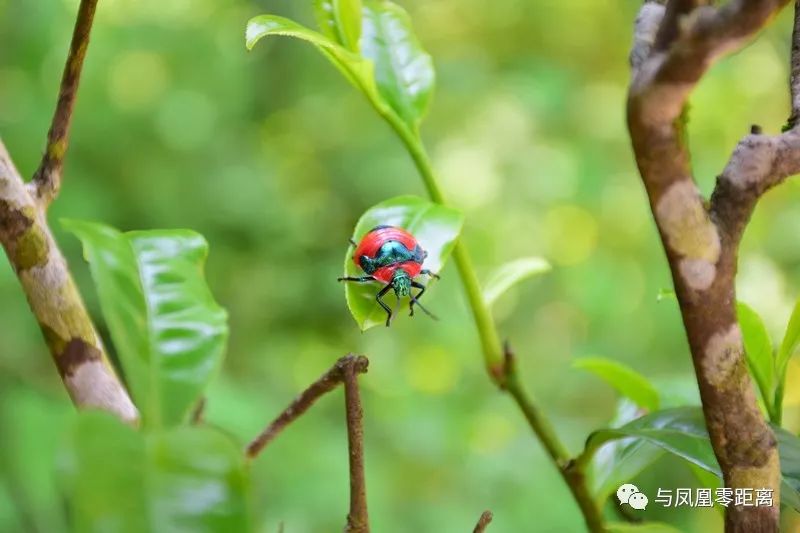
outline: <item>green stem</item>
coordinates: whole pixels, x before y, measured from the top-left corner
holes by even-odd
[[[483,300],[479,282],[469,255],[463,242],[459,241],[454,248],[453,257],[460,275],[480,337],[485,364],[493,381],[499,386],[503,386],[503,348],[496,327],[489,311]],[[430,160],[416,132],[411,131],[401,119],[390,112],[381,114],[390,124],[403,142],[411,156],[422,178],[429,196],[433,202],[446,206],[443,194],[434,175]]]
[[[783,379],[779,379],[776,387],[772,412],[771,415],[771,420],[776,426],[781,426],[782,422],[783,404],[785,381],[785,369],[784,372],[779,374],[779,376],[784,376]]]
[[[453,257],[459,272],[472,312],[480,338],[485,365],[492,381],[512,397],[525,417],[529,425],[543,446],[567,485],[580,508],[587,526],[591,532],[605,532],[601,514],[586,485],[583,465],[579,468],[571,461],[567,450],[556,433],[552,424],[526,393],[517,376],[512,356],[503,348],[495,323],[483,298],[479,282],[465,245],[460,240],[453,249]],[[398,117],[390,111],[378,110],[398,134],[411,156],[422,178],[428,194],[432,201],[441,205],[447,205],[444,196],[435,177],[430,160],[419,138],[418,132],[411,129]]]

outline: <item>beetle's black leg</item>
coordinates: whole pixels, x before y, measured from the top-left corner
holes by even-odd
[[[349,242],[352,246],[357,247],[357,243],[351,238],[347,240],[349,241]]]
[[[391,285],[387,285],[382,289],[380,290],[376,296],[376,300],[387,313],[386,327],[389,327],[392,316],[392,311],[390,307],[383,301],[382,297],[392,288]]]
[[[427,269],[420,270],[420,274],[424,274],[436,279],[441,279],[439,275]]]
[[[337,278],[337,281],[347,281],[363,283],[374,281],[374,279],[372,276],[352,277],[348,277],[350,276],[346,277],[341,277]]]
[[[410,294],[410,316],[413,316],[415,304],[433,319],[438,321],[438,318],[424,307],[420,304],[419,299],[422,296],[426,289],[426,287],[420,283],[412,281],[410,286],[421,289],[419,293],[415,296]]]
[[[412,293],[410,296],[409,306],[410,310],[410,316],[414,316],[414,304],[418,302],[419,298],[425,293],[426,287],[420,283],[413,281],[411,283],[412,288],[413,287],[422,289],[415,297]]]

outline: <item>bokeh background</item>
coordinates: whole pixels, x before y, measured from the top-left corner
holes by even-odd
[[[311,47],[288,39],[269,39],[247,54],[242,33],[248,17],[263,13],[282,14],[313,25],[310,2],[283,0],[101,0],[77,106],[63,191],[49,217],[95,318],[103,329],[96,297],[76,240],[59,229],[59,217],[95,219],[125,229],[189,227],[206,235],[211,247],[207,274],[214,294],[230,313],[231,338],[224,368],[209,392],[207,419],[246,443],[302,388],[348,351],[370,355],[370,373],[363,378],[369,503],[375,532],[470,531],[482,509],[495,511],[492,532],[581,531],[582,520],[564,485],[509,399],[492,388],[482,368],[478,339],[454,268],[448,264],[427,303],[443,319],[433,323],[423,315],[361,334],[346,309],[343,287],[336,283],[352,227],[365,208],[394,195],[425,193],[407,154],[361,96]],[[467,214],[463,236],[482,276],[506,260],[538,254],[552,261],[553,271],[506,294],[494,310],[503,335],[513,341],[525,381],[574,453],[588,433],[611,419],[618,397],[603,382],[570,366],[577,357],[601,355],[624,362],[656,381],[693,387],[690,359],[675,302],[655,298],[671,282],[630,151],[624,125],[627,53],[638,1],[586,0],[402,0],[437,67],[438,88],[423,134],[448,197]],[[66,514],[55,481],[60,436],[72,410],[9,265],[2,260],[0,274],[0,530],[64,531]],[[341,392],[324,399],[253,464],[254,503],[261,531],[328,532],[341,529],[347,506],[347,464]],[[32,175],[43,147],[78,0],[0,0],[0,134],[24,175]],[[790,23],[788,10],[751,47],[716,66],[692,97],[689,132],[700,187],[708,193],[737,139],[755,123],[776,133],[788,115],[787,70]],[[763,198],[746,233],[740,260],[739,296],[762,314],[774,339],[779,341],[800,284],[800,185],[791,181]],[[684,464],[667,458],[635,480],[646,493],[699,484]],[[645,516],[670,522],[687,531],[707,531],[721,524],[717,510],[663,510],[651,505]],[[793,365],[788,390],[787,426],[799,429],[800,373]]]

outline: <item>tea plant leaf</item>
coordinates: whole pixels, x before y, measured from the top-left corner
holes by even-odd
[[[64,227],[81,239],[104,315],[134,397],[142,412],[144,425],[157,427],[179,424],[201,394],[222,361],[228,332],[226,312],[215,303],[203,275],[203,267],[207,254],[207,244],[201,235],[187,230],[160,230],[122,233],[111,227],[97,223],[73,220],[63,222]]]
[[[488,278],[483,290],[483,296],[487,306],[491,306],[499,297],[512,287],[530,277],[547,272],[551,269],[550,265],[545,259],[538,257],[528,257],[511,261],[497,268]]]
[[[644,440],[635,438],[629,438],[612,441],[601,447],[594,455],[587,471],[590,488],[599,507],[603,505],[608,497],[615,492],[620,485],[627,483],[642,471],[653,463],[665,453],[663,449]],[[619,427],[641,416],[641,408],[626,397],[619,401],[614,419],[609,423],[610,427]]]
[[[590,457],[603,445],[614,440],[635,437],[651,443],[719,477],[721,473],[710,443],[701,408],[696,406],[663,410],[644,416],[618,428],[602,429],[591,434],[587,440],[584,455]],[[772,426],[778,442],[782,475],[781,494],[781,502],[800,511],[800,441],[798,437],[776,426]]]
[[[314,0],[313,6],[318,25],[324,35],[353,52],[358,52],[361,30],[362,4],[361,0]]]
[[[435,73],[431,56],[422,47],[414,33],[410,17],[401,7],[387,0],[364,0],[362,33],[360,45],[362,55],[374,63],[376,84],[383,99],[408,126],[415,130],[426,112],[432,96],[435,84]]]
[[[574,361],[572,367],[586,370],[601,378],[617,390],[622,395],[632,400],[638,405],[650,411],[658,410],[659,404],[659,394],[650,382],[643,376],[629,367],[616,361],[600,357],[585,357]]]
[[[772,343],[761,318],[751,307],[741,301],[737,303],[737,312],[745,349],[746,357],[750,371],[756,382],[768,413],[772,414],[773,410],[774,362]]]
[[[74,531],[93,532],[144,533],[166,531],[215,532],[216,531],[249,531],[248,484],[243,455],[240,449],[223,434],[209,427],[181,427],[144,434],[101,412],[84,412],[78,414],[69,439],[64,448],[59,477],[69,499]]]
[[[270,15],[262,15],[253,18],[248,21],[246,29],[246,46],[249,51],[262,39],[269,36],[288,36],[303,40],[315,46],[345,77],[348,81],[365,95],[375,108],[384,113],[391,111],[378,91],[375,81],[374,71],[372,62],[347,49],[324,35],[314,31],[291,20],[282,17]]]
[[[800,299],[798,299],[793,309],[783,338],[776,358],[776,367],[778,376],[778,380],[782,383],[785,379],[786,370],[789,360],[796,350],[800,341]]]

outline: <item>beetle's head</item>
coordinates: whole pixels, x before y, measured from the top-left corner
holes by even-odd
[[[411,289],[411,279],[407,272],[401,269],[397,269],[394,273],[391,281],[391,285],[398,297],[409,296]]]

